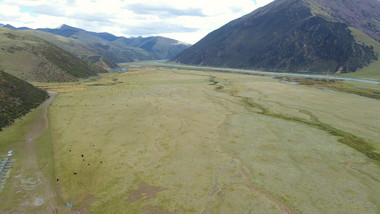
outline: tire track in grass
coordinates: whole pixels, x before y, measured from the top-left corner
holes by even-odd
[[[234,160],[238,163],[238,168],[243,180],[242,183],[248,190],[265,198],[277,206],[281,211],[285,213],[292,214],[299,213],[291,207],[280,199],[263,189],[252,185],[251,181],[252,179],[250,174],[246,170],[246,165],[244,161],[240,158],[225,149],[221,143],[226,137],[226,133],[224,128],[234,113],[231,112],[225,116],[224,121],[218,125],[217,130],[219,136],[216,142],[219,152],[224,154],[228,157]],[[226,92],[227,90],[221,85],[219,83],[214,76],[210,76],[209,81],[212,84],[208,84],[214,86],[216,91],[221,92]],[[210,191],[210,193],[215,194],[218,187],[215,181],[217,182],[218,174],[220,173],[219,169],[218,169],[214,178],[214,185]],[[232,90],[230,94],[231,96],[236,97],[238,96],[237,90]],[[218,193],[225,191],[229,187],[234,185],[230,185],[223,188]],[[224,106],[223,104],[214,99],[217,104]],[[206,211],[211,205],[212,204],[207,204]],[[231,84],[229,87],[233,87]]]
[[[238,168],[243,177],[243,185],[249,189],[247,190],[249,190],[265,198],[275,204],[281,211],[289,214],[293,214],[297,213],[296,211],[284,202],[277,198],[275,196],[261,188],[252,185],[251,180],[252,180],[251,176],[247,171],[245,162],[240,158],[233,154],[229,152],[222,146],[221,141],[226,138],[226,133],[223,128],[227,123],[230,119],[233,114],[231,112],[230,114],[226,116],[225,120],[217,127],[219,138],[216,142],[218,146],[220,151],[228,157],[238,162]],[[226,189],[225,187],[224,190]]]

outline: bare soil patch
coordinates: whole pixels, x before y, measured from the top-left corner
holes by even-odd
[[[164,188],[156,187],[148,184],[144,182],[140,182],[138,187],[139,188],[130,192],[129,191],[129,196],[127,200],[126,198],[126,202],[131,203],[137,202],[138,201],[142,199],[146,200],[150,200],[154,198],[156,195],[158,193],[166,189]]]

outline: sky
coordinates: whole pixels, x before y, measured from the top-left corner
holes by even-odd
[[[145,1],[137,0],[0,0],[0,24],[10,24],[16,27],[45,28],[56,28],[63,24],[84,29],[89,31],[100,32],[107,32],[119,36],[131,37],[144,36],[162,36],[175,39],[187,43],[194,44],[212,31],[222,26],[227,23],[271,2],[273,0],[143,0]]]

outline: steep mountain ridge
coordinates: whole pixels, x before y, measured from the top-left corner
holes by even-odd
[[[172,61],[188,64],[231,67],[294,72],[323,73],[328,71],[342,73],[355,71],[370,64],[379,58],[371,46],[357,42],[352,34],[348,24],[332,18],[332,8],[326,8],[317,2],[325,0],[314,1],[304,0],[277,0],[266,6],[258,9],[249,14],[231,22],[211,33],[190,48],[177,55]],[[350,1],[373,2],[378,0],[346,0]],[[367,30],[376,34],[376,30]]]
[[[46,91],[36,88],[32,85],[22,80],[12,76],[0,70],[0,132],[3,127],[10,125],[15,119],[21,117],[32,109],[36,107],[41,103],[49,97]]]
[[[303,0],[311,6],[312,12],[316,15],[320,15],[327,19],[331,21],[336,21],[344,23],[359,30],[374,39],[380,42],[380,1],[376,0],[371,1],[361,0],[328,1],[326,0]]]

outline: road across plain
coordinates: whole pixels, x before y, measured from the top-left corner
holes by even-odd
[[[351,81],[371,84],[380,85],[380,80],[368,80],[355,78],[337,77],[336,76],[318,75],[307,74],[291,73],[275,72],[261,71],[242,69],[229,68],[217,67],[195,66],[191,65],[175,64],[165,63],[161,61],[154,61],[154,63],[161,66],[172,67],[180,68],[195,69],[204,69],[225,72],[230,72],[241,73],[258,75],[275,76],[297,77],[311,78],[320,79],[331,79],[336,80]]]

